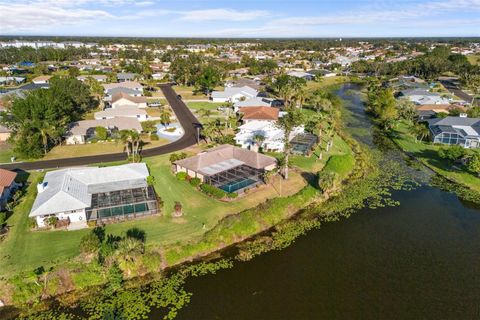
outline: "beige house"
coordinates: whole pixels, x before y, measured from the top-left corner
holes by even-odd
[[[140,133],[142,131],[142,127],[140,123],[136,118],[122,117],[113,117],[115,118],[96,120],[85,120],[72,123],[65,137],[66,141],[66,144],[85,144],[89,138],[94,136],[96,127],[103,127],[110,131],[119,130],[134,130]]]
[[[191,177],[199,178],[204,183],[209,184],[228,192],[239,192],[264,182],[264,173],[275,169],[277,165],[276,159],[256,152],[226,144],[210,149],[195,156],[174,162],[174,170],[176,173],[181,172],[185,172]]]
[[[141,108],[143,109],[147,107],[147,100],[145,97],[141,96],[135,97],[137,96],[131,96],[123,92],[119,92],[117,93],[112,96],[111,107],[114,109],[127,106],[133,106],[137,108]]]

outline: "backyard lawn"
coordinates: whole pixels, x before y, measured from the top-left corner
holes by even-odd
[[[468,55],[467,58],[469,62],[473,65],[480,65],[480,55]]]
[[[332,77],[322,78],[321,79],[320,81],[308,81],[307,83],[307,87],[306,91],[308,92],[312,92],[316,90],[317,89],[324,89],[330,86],[347,82],[348,81],[348,77],[344,76],[336,76]]]
[[[443,159],[438,156],[438,150],[442,147],[428,142],[415,142],[415,139],[410,135],[408,125],[402,122],[397,125],[393,139],[403,150],[413,155],[420,161],[428,166],[440,174],[474,190],[480,192],[480,179],[470,173],[452,166],[447,160]]]
[[[302,189],[306,183],[299,173],[292,172],[289,181],[281,181],[278,177],[271,186],[263,186],[232,202],[221,202],[208,197],[195,189],[186,182],[177,180],[170,170],[169,154],[145,159],[155,180],[155,188],[164,202],[163,216],[158,216],[107,225],[107,233],[121,234],[133,227],[137,227],[145,231],[147,236],[147,245],[159,244],[166,245],[195,239],[207,230],[211,228],[223,217],[257,205],[267,199],[278,197],[280,190],[282,196],[291,195]],[[19,271],[30,271],[39,266],[48,267],[76,256],[79,252],[78,248],[81,237],[86,234],[89,230],[69,231],[30,231],[28,227],[28,214],[36,195],[36,185],[43,173],[34,172],[29,177],[30,185],[26,195],[14,210],[14,214],[9,218],[8,223],[11,228],[4,242],[0,243],[0,276],[6,276]],[[180,218],[171,218],[175,201],[180,201],[183,207],[184,216]]]
[[[225,103],[218,103],[206,101],[204,102],[188,102],[186,103],[189,108],[195,110],[203,109],[212,110],[217,110],[217,108],[223,105],[225,105]]]

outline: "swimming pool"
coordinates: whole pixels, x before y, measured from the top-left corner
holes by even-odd
[[[231,193],[239,190],[249,186],[256,183],[256,181],[252,179],[246,178],[248,179],[239,179],[237,180],[221,186],[219,188],[225,191],[226,192]]]

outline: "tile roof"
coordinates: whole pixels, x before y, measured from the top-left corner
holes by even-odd
[[[245,164],[256,169],[262,169],[271,165],[276,164],[276,159],[253,151],[226,144],[211,149],[192,157],[177,161],[174,163],[180,166],[206,175],[210,175],[214,172],[219,172],[229,169],[232,165],[236,166],[241,164]],[[221,168],[225,168],[222,171]]]
[[[137,96],[139,97],[134,96],[131,96],[126,93],[122,92],[116,92],[112,97],[112,103],[114,103],[122,99],[125,99],[130,101],[134,103],[146,103],[147,101],[146,97],[142,96]]]
[[[258,106],[260,107],[244,107],[239,109],[239,112],[243,114],[242,120],[271,120],[275,121],[278,120],[279,113],[279,109],[270,107]]]
[[[17,175],[17,174],[18,173],[3,169],[0,169],[0,187],[9,187],[14,181]]]

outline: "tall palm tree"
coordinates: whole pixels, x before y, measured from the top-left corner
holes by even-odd
[[[254,134],[252,138],[252,140],[257,146],[259,150],[261,146],[265,140],[265,136],[257,133],[258,134]]]
[[[128,130],[121,130],[120,133],[120,138],[125,147],[125,151],[127,152],[127,158],[130,158],[130,152],[131,138],[130,131]]]
[[[138,260],[144,252],[144,243],[137,239],[130,237],[126,237],[118,242],[118,246],[115,255],[119,261],[119,265],[121,266],[123,270],[126,270],[127,274],[130,275],[133,268],[136,264]]]
[[[170,124],[171,113],[168,109],[164,108],[160,111],[160,121],[164,126],[165,127],[169,124]]]

